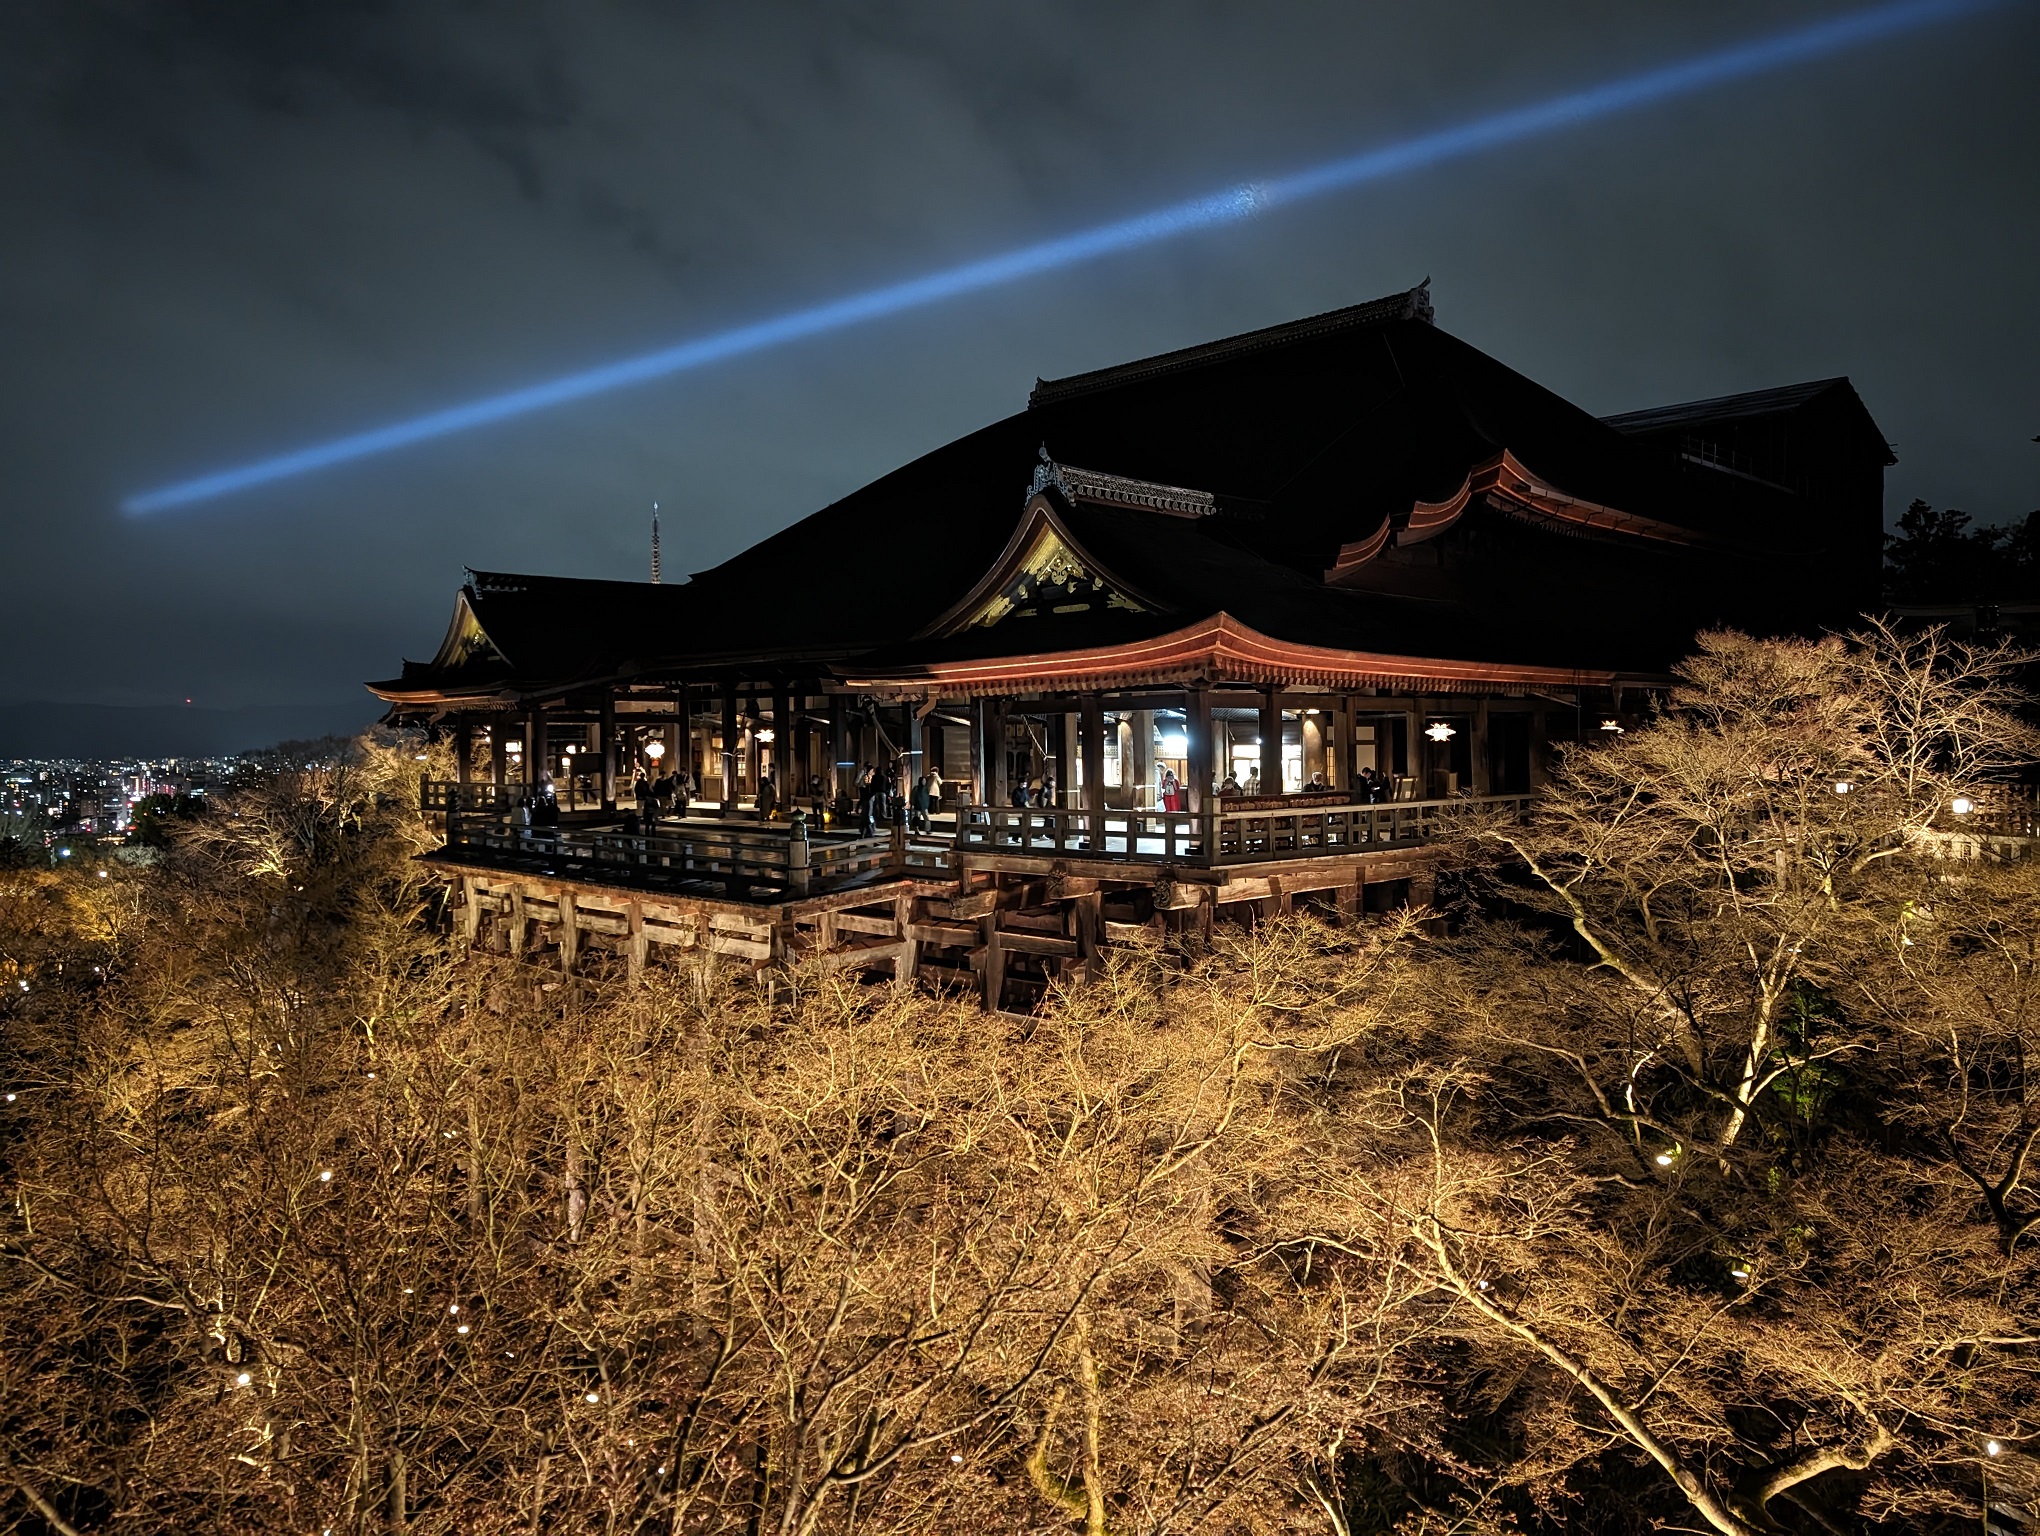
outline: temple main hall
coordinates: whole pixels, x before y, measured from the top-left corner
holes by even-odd
[[[394,723],[425,726],[452,746],[453,776],[425,783],[422,808],[446,834],[433,855],[469,942],[574,968],[605,952],[635,972],[667,956],[714,954],[761,968],[815,963],[975,991],[989,1007],[1022,1008],[1091,976],[1109,949],[1313,905],[1335,922],[1426,896],[1437,838],[1466,814],[1514,814],[1534,798],[1560,752],[1587,750],[1647,712],[1701,628],[1801,634],[1846,625],[1878,601],[1886,440],[1844,377],[1597,418],[1440,329],[1425,285],[1374,302],[1034,386],[1024,409],[906,464],[715,567],[669,583],[471,571],[436,654],[371,687]]]

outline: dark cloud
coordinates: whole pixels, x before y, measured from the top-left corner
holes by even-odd
[[[777,6],[179,3],[32,0],[0,12],[0,664],[0,697],[259,705],[337,700],[433,644],[461,564],[638,575],[649,502],[665,505],[668,569],[701,568],[920,451],[1022,404],[1031,381],[1367,298],[1429,275],[1447,328],[1603,412],[1835,373],[1850,373],[1900,451],[1890,505],[1915,495],[2003,518],[2040,506],[2039,96],[2040,17],[2025,5],[1138,255],[176,515],[131,522],[114,511],[124,493],[1501,106],[1836,9],[1833,5],[1292,5]]]

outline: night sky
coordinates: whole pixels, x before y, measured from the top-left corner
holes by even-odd
[[[0,698],[226,706],[365,701],[358,683],[433,652],[465,566],[641,579],[651,501],[663,504],[667,576],[707,566],[911,457],[1023,405],[1032,382],[1341,306],[1431,279],[1440,325],[1598,413],[1847,373],[1898,450],[1886,512],[1916,496],[2005,521],[2040,503],[2040,7],[2019,3],[1665,106],[672,380],[182,511],[137,520],[117,510],[132,492],[1481,114],[1843,8],[1830,4],[985,5],[317,4],[21,0],[0,13]],[[878,531],[842,556],[846,580],[888,556]]]

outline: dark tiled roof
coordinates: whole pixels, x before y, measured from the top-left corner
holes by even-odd
[[[1608,533],[1564,540],[1492,517],[1490,545],[1535,555],[1536,577],[1514,575],[1513,628],[1480,592],[1452,603],[1324,587],[1338,550],[1425,501],[1444,501],[1503,449],[1564,494],[1692,530],[1747,551],[1752,572],[1799,526],[1764,500],[1733,508],[1680,468],[1651,433],[1683,423],[1845,405],[1875,428],[1843,379],[1600,420],[1432,324],[1422,288],[1330,314],[1039,386],[1028,409],[929,452],[682,584],[662,585],[474,572],[469,601],[518,678],[549,682],[782,660],[817,670],[864,653],[897,653],[970,590],[1007,545],[1044,446],[1058,463],[1212,495],[1216,512],[1195,519],[1087,503],[1073,510],[1073,530],[1109,568],[1180,609],[1179,623],[1223,610],[1264,633],[1301,643],[1438,655],[1573,661],[1610,651],[1612,626],[1660,651],[1650,593],[1614,575]],[[1070,624],[1068,644],[1090,644],[1076,634],[1106,620]]]
[[[1839,413],[1884,449],[1886,464],[1897,462],[1848,377],[1835,377],[1616,414],[1600,418],[1608,425],[1625,434],[1648,434],[1675,428],[1695,428],[1746,422],[1793,413],[1817,402]]]
[[[1397,319],[1417,319],[1429,324],[1435,319],[1426,280],[1412,290],[1317,315],[1122,364],[1054,380],[1038,379],[1029,399],[1030,409],[1099,390],[1113,388],[1308,339]]]

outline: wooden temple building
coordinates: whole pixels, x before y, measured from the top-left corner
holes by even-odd
[[[472,571],[436,655],[373,687],[395,722],[426,725],[452,739],[457,777],[425,785],[425,808],[447,831],[437,854],[470,940],[575,965],[592,945],[623,952],[632,968],[679,948],[767,965],[803,958],[974,987],[991,1006],[1024,1006],[1054,980],[1082,980],[1109,944],[1311,902],[1342,915],[1422,895],[1434,828],[1472,799],[1516,805],[1538,792],[1557,746],[1589,742],[1632,721],[1705,625],[1787,633],[1846,623],[1877,600],[1887,443],[1844,378],[1597,419],[1437,327],[1423,287],[1371,303],[1071,378],[1037,382],[1025,409],[911,462],[712,569],[666,585]],[[929,817],[866,829],[856,788],[866,769],[896,789],[940,775]],[[670,773],[694,790],[647,824],[632,795],[637,773]],[[545,777],[560,809],[533,819],[526,803]]]

